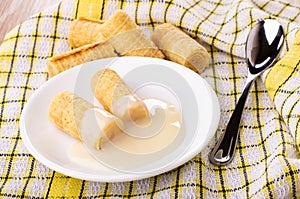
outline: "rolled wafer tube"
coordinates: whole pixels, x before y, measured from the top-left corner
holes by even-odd
[[[123,120],[130,120],[134,121],[139,124],[144,124],[149,121],[149,114],[146,106],[140,98],[132,91],[115,71],[108,68],[95,74],[92,81],[92,89],[97,100],[102,104],[105,109],[118,117]]]
[[[86,45],[56,56],[52,57],[47,60],[47,67],[49,76],[52,77],[64,71],[73,67],[89,61],[95,60],[103,58],[113,57],[117,57],[117,54],[113,51],[115,50],[112,45],[108,42],[97,42],[95,43]]]
[[[76,20],[72,21],[68,37],[68,42],[70,46],[76,48],[84,45],[87,44],[93,43],[97,41],[104,41],[105,39],[100,30],[102,29],[101,27],[104,22],[104,21],[91,18],[84,17],[80,17]]]
[[[179,29],[171,24],[165,23],[155,28],[155,29],[151,37],[152,40],[157,46],[165,55],[168,59],[175,62],[185,66],[191,69],[196,72],[201,73],[209,64],[209,55],[205,48],[189,36]]]
[[[93,43],[99,41],[104,41],[122,32],[135,29],[138,27],[135,22],[131,20],[130,16],[126,12],[119,10],[105,21],[94,19],[92,18],[80,17],[76,20],[74,20],[71,24],[69,35],[69,42],[70,46],[74,47],[78,47],[87,44]]]
[[[141,29],[136,29],[134,30],[130,30],[119,34],[114,37],[113,37],[108,40],[114,47],[120,56],[141,56],[145,57],[164,58],[164,55],[150,39],[145,35]]]
[[[117,118],[108,112],[102,109],[95,107],[90,103],[82,98],[72,93],[67,91],[63,91],[56,95],[51,102],[49,107],[48,114],[49,120],[56,126],[60,129],[78,140],[82,141],[81,131],[85,128],[90,125],[96,125],[101,132],[101,136],[99,136],[95,142],[97,146],[94,147],[101,149],[103,144],[104,136],[108,139],[112,139],[118,134],[122,132],[119,127],[120,125]],[[83,126],[82,121],[86,116],[86,112],[89,112],[89,119],[90,123]],[[96,118],[97,122],[92,122],[91,119]]]
[[[99,59],[112,57],[125,56],[139,56],[160,58],[164,58],[163,54],[147,36],[139,29],[135,29],[129,31],[123,32],[103,42],[98,42],[91,44],[86,45],[67,52],[61,55],[55,56],[47,60],[47,67],[50,78],[68,69],[86,62]]]

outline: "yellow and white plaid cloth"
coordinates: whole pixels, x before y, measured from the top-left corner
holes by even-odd
[[[298,151],[300,144],[300,55],[300,33],[296,36],[297,31],[300,26],[300,7],[291,5],[281,0],[270,1],[262,0],[208,0],[204,1],[186,0],[63,0],[59,5],[50,8],[32,17],[7,34],[0,50],[0,198],[164,198],[300,198],[300,161]],[[189,33],[203,44],[211,54],[211,66],[200,75],[210,83],[217,94],[221,108],[221,119],[215,136],[204,150],[187,163],[169,172],[150,178],[136,181],[119,183],[92,182],[72,178],[51,170],[32,157],[23,144],[19,132],[20,114],[30,95],[48,79],[46,68],[46,59],[69,50],[67,42],[69,29],[71,21],[79,16],[89,16],[104,20],[119,9],[124,9],[140,26],[152,28],[163,22],[168,22],[176,25]],[[277,18],[284,27],[286,39],[283,59],[262,79],[256,81],[247,101],[242,119],[235,158],[230,165],[219,167],[209,163],[208,154],[226,127],[247,77],[247,65],[244,56],[245,40],[250,29],[261,18]]]

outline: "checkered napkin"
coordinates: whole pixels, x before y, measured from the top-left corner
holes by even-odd
[[[141,1],[125,0],[63,0],[59,5],[50,8],[30,18],[7,34],[0,48],[0,153],[0,198],[7,198],[106,198],[240,198],[300,198],[300,163],[297,146],[300,146],[300,129],[299,125],[300,107],[300,82],[299,65],[300,35],[295,35],[300,25],[300,8],[286,3],[282,0],[269,1],[261,0],[209,0],[205,1],[185,0],[145,0]],[[221,108],[221,118],[216,134],[207,147],[193,159],[176,169],[154,177],[136,181],[118,183],[92,182],[72,178],[51,170],[32,157],[24,146],[19,133],[20,114],[30,95],[48,79],[46,68],[46,59],[69,50],[67,42],[69,29],[71,21],[80,16],[86,16],[105,19],[119,9],[125,10],[139,25],[150,29],[163,22],[169,22],[184,30],[204,45],[210,53],[212,63],[201,75],[212,87],[218,96]],[[230,165],[218,167],[209,163],[208,155],[219,137],[224,131],[243,88],[247,75],[247,65],[244,58],[245,40],[250,29],[260,18],[276,18],[284,27],[286,39],[284,44],[283,59],[262,78],[256,81],[247,101],[241,123],[235,158]]]

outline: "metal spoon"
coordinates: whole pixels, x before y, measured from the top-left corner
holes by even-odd
[[[252,84],[256,78],[260,75],[267,69],[275,63],[281,50],[283,45],[284,37],[283,29],[279,22],[275,20],[271,19],[267,19],[258,22],[251,30],[248,36],[246,44],[246,54],[248,66],[248,75],[244,89],[233,113],[227,126],[225,133],[221,136],[213,150],[210,152],[209,158],[212,163],[216,165],[225,165],[231,162],[233,158],[236,146],[236,143],[239,132],[239,127],[242,114],[245,103],[247,99],[248,94]]]

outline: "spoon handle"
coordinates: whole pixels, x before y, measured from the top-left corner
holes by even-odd
[[[239,99],[235,109],[230,119],[225,132],[221,136],[213,150],[211,152],[209,156],[210,162],[216,165],[225,165],[231,162],[235,151],[237,138],[239,133],[239,127],[241,118],[243,111],[244,106],[247,99],[248,94],[254,79],[250,79],[252,80],[247,81],[246,85],[240,98]]]

